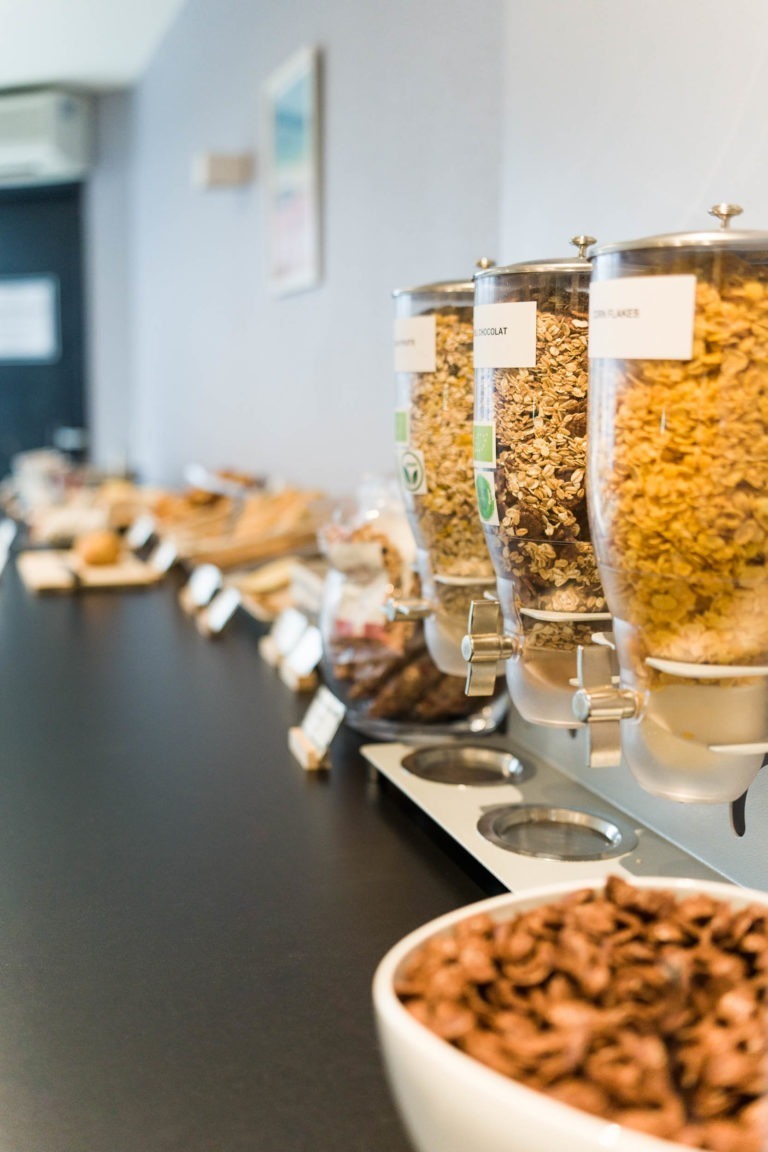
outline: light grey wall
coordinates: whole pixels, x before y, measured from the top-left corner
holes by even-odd
[[[116,208],[131,236],[132,392],[129,428],[131,460],[148,481],[179,482],[186,462],[242,467],[347,492],[364,470],[391,470],[394,391],[391,344],[393,287],[471,275],[476,258],[494,252],[499,216],[503,0],[488,0],[479,11],[462,0],[324,0],[285,0],[279,5],[249,0],[188,0],[130,103],[132,131],[128,202]],[[296,47],[319,44],[324,57],[324,280],[319,288],[290,297],[273,299],[265,288],[261,182],[236,190],[198,192],[191,184],[192,159],[198,152],[258,150],[262,82]],[[111,408],[114,379],[105,354],[94,363],[97,456],[111,451],[118,414]],[[114,189],[96,187],[94,225],[104,244],[105,217],[115,204]],[[110,301],[108,282],[103,310],[119,313],[124,300]]]
[[[746,209],[739,226],[768,229],[768,9],[763,0],[735,0],[726,7],[710,0],[506,0],[500,249],[505,262],[564,253],[573,234],[586,231],[606,242],[664,232],[706,228],[716,223],[706,214],[710,205],[726,199],[737,202]]]
[[[467,274],[478,255],[491,254],[502,262],[563,253],[573,233],[586,230],[604,240],[708,225],[708,205],[727,198],[745,205],[744,226],[768,227],[768,10],[762,0],[734,0],[726,16],[713,0],[485,0],[478,6],[459,0],[324,0],[290,0],[271,6],[252,0],[188,0],[135,94],[101,98],[99,162],[90,186],[91,407],[97,460],[109,464],[127,454],[147,479],[178,482],[186,461],[242,466],[345,490],[362,468],[387,469],[391,462],[390,290],[399,285]],[[202,194],[191,187],[191,158],[200,150],[259,149],[260,89],[268,73],[299,45],[319,44],[325,56],[325,279],[319,289],[284,300],[270,299],[264,284],[261,186]]]

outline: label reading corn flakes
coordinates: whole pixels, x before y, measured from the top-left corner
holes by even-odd
[[[693,355],[693,337],[696,279],[694,275],[651,275],[592,282],[590,290],[589,340],[589,357],[629,360],[690,360]]]

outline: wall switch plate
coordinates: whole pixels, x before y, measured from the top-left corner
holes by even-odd
[[[255,157],[250,153],[234,154],[212,153],[202,153],[194,157],[192,168],[192,185],[199,190],[208,190],[218,188],[239,187],[253,182],[255,171]]]

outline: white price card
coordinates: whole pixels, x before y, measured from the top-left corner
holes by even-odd
[[[301,731],[320,755],[326,753],[344,718],[346,709],[344,704],[323,684],[313,698],[301,724]]]
[[[151,539],[154,534],[156,525],[153,516],[146,514],[137,518],[126,532],[126,542],[132,550],[138,550],[144,547]]]
[[[8,552],[17,534],[18,529],[16,522],[9,518],[0,521],[0,552]]]
[[[0,522],[0,575],[3,572],[8,560],[12,543],[17,533],[17,526],[15,522],[8,518]]]
[[[299,681],[311,674],[319,663],[322,655],[322,642],[320,630],[315,625],[309,625],[297,643],[286,656],[283,665],[283,671],[287,671],[292,677]]]
[[[595,282],[590,286],[589,358],[668,360],[688,360],[692,358],[696,281],[695,275],[680,274],[630,277]]]
[[[148,562],[153,569],[160,573],[166,573],[171,569],[178,559],[178,552],[176,546],[173,541],[167,540],[160,543],[155,549],[149,558]]]
[[[523,301],[477,305],[474,310],[474,332],[473,359],[475,368],[513,368],[534,367],[536,363],[536,301]]]
[[[395,372],[432,373],[436,371],[436,316],[432,315],[398,318],[394,322],[394,350]]]
[[[218,593],[210,603],[205,611],[205,623],[207,630],[211,633],[220,633],[231,619],[241,602],[241,596],[238,589],[229,587]]]
[[[202,607],[208,605],[214,596],[221,588],[223,580],[221,571],[214,564],[204,564],[196,568],[189,580],[187,586],[189,597],[193,606]]]
[[[279,614],[270,632],[270,639],[276,653],[281,657],[286,657],[296,646],[309,625],[309,621],[304,615],[294,608],[288,608]]]

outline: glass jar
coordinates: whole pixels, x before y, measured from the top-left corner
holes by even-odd
[[[473,336],[473,281],[451,281],[395,291],[396,444],[399,461],[399,477],[407,514],[418,548],[417,565],[427,603],[423,620],[428,647],[439,668],[456,676],[466,671],[461,649],[470,602],[494,586],[493,568],[477,513],[473,478],[472,431],[474,401]]]
[[[384,608],[393,595],[407,597],[420,594],[420,580],[414,568],[415,545],[395,481],[391,486],[368,486],[359,504],[337,516],[319,532],[320,545],[329,565],[322,597],[319,624],[323,643],[322,674],[329,687],[346,706],[345,722],[352,728],[375,738],[431,738],[441,734],[495,732],[506,711],[505,702],[499,697],[483,708],[465,695],[463,678],[444,673],[436,666],[426,646],[422,620],[388,620]]]
[[[611,625],[590,536],[585,487],[588,372],[587,351],[590,265],[584,254],[592,237],[575,237],[578,256],[517,264],[480,272],[475,276],[474,349],[475,375],[474,457],[477,506],[495,571],[504,632],[512,654],[506,665],[510,694],[521,715],[534,722],[575,727],[572,699],[578,647]]]
[[[741,209],[720,204],[710,211],[722,220],[721,230],[659,236],[600,247],[593,256],[590,328],[589,490],[591,523],[599,567],[612,614],[622,684],[637,693],[636,715],[621,721],[622,749],[635,775],[648,790],[680,800],[719,801],[735,799],[750,784],[768,744],[768,233],[730,230],[727,223]]]

